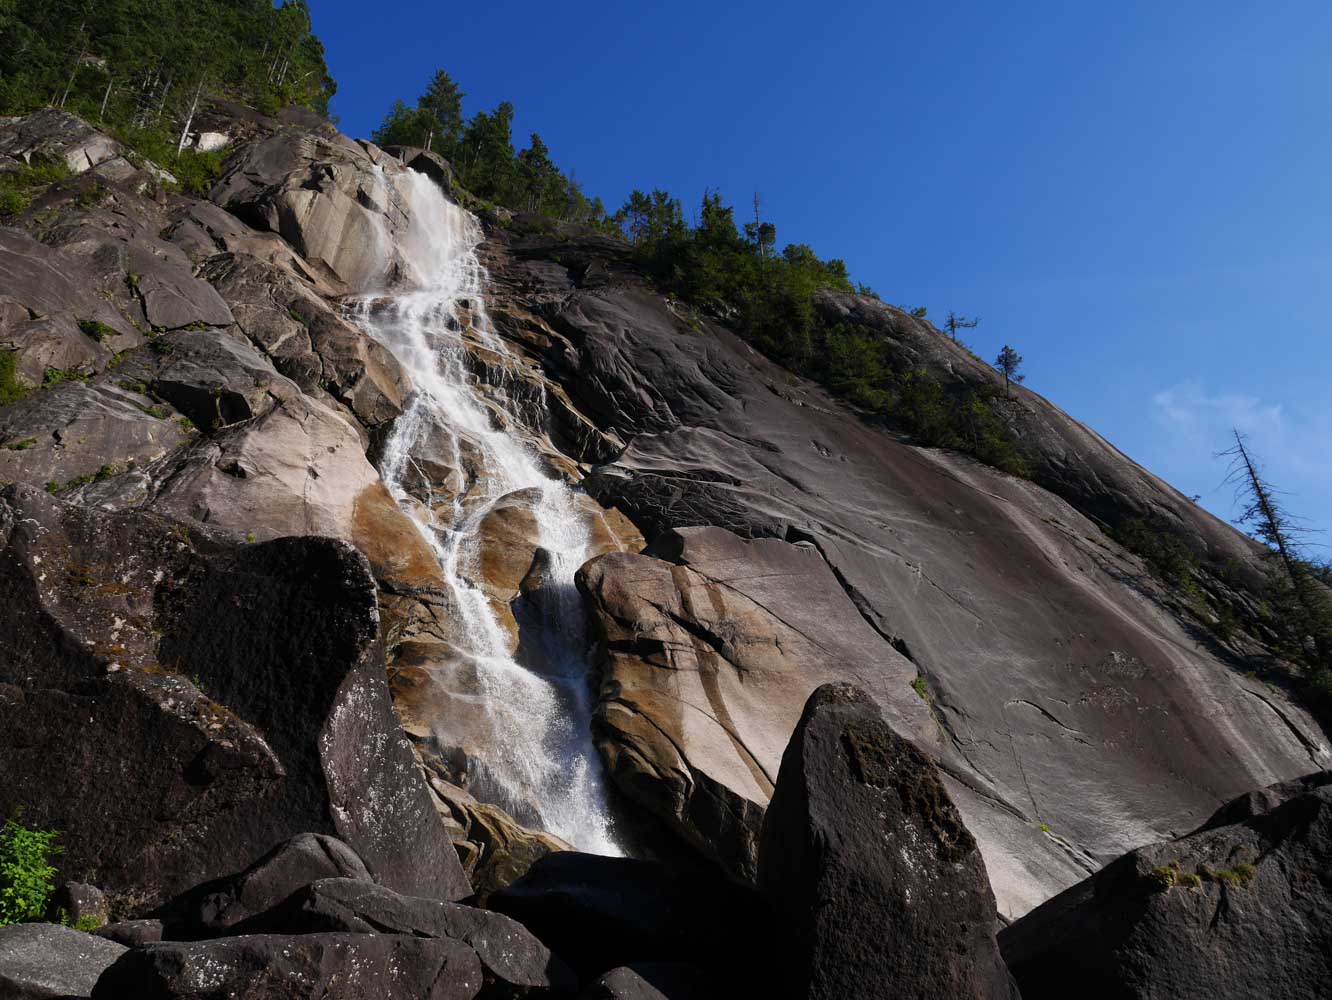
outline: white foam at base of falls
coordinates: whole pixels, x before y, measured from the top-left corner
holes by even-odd
[[[601,765],[590,736],[591,695],[588,685],[581,603],[572,578],[588,554],[588,531],[570,486],[545,472],[531,446],[496,425],[491,406],[468,367],[466,334],[507,363],[518,363],[490,325],[484,302],[488,276],[476,253],[483,236],[476,218],[451,202],[426,175],[408,170],[382,180],[395,186],[411,218],[400,240],[399,285],[383,299],[362,301],[355,319],[395,356],[414,382],[416,396],[393,426],[380,462],[382,479],[400,506],[412,518],[437,556],[457,620],[459,653],[475,674],[473,697],[493,734],[471,774],[471,791],[583,850],[603,854],[621,854],[611,835]],[[549,553],[538,602],[540,625],[526,631],[516,660],[486,594],[471,579],[480,559],[478,527],[497,501],[518,490],[531,491],[540,547]],[[442,434],[453,450],[455,469],[477,466],[482,470],[431,517],[423,516],[407,485],[416,450],[428,435]],[[446,719],[436,729],[447,746]],[[462,461],[465,447],[473,461]]]

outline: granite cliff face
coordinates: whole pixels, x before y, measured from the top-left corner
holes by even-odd
[[[124,896],[126,916],[198,882],[230,873],[282,838],[305,832],[340,836],[386,889],[446,902],[502,889],[545,854],[592,842],[759,881],[761,835],[788,741],[814,689],[841,681],[864,690],[893,731],[938,762],[939,781],[977,845],[1001,915],[1015,919],[1133,848],[1182,834],[1237,794],[1329,767],[1326,735],[1297,704],[1244,672],[1245,637],[1223,644],[1194,630],[1142,564],[1104,530],[1148,514],[1172,520],[1208,557],[1256,574],[1255,547],[1034,393],[1021,388],[1001,411],[1032,464],[1033,480],[1015,479],[955,453],[918,447],[767,361],[723,326],[655,293],[615,238],[506,214],[474,220],[444,198],[449,166],[419,150],[384,151],[311,121],[234,113],[228,169],[207,200],[163,192],[155,172],[79,121],[51,113],[0,123],[0,154],[15,161],[56,153],[75,171],[0,229],[0,348],[12,354],[14,401],[0,407],[0,582],[13,642],[0,652],[0,727],[14,737],[0,751],[28,779],[0,781],[0,813],[22,805],[36,822],[72,831],[76,874]],[[904,359],[960,386],[994,382],[995,373],[930,327],[876,300],[827,292],[818,308],[881,333]],[[289,687],[301,647],[331,644],[308,690]],[[116,808],[82,816],[68,789],[97,786]],[[130,764],[140,745],[161,747],[148,773]],[[125,712],[140,721],[94,752]],[[403,332],[427,331],[420,355]]]
[[[598,735],[618,786],[740,877],[752,875],[758,828],[785,741],[808,694],[824,680],[850,679],[873,694],[896,727],[939,758],[954,796],[983,851],[1001,911],[1012,918],[1131,847],[1189,828],[1234,793],[1328,766],[1327,741],[1315,721],[1278,693],[1236,668],[1237,652],[1218,647],[1174,613],[1141,561],[1106,536],[1098,510],[1129,518],[1142,507],[1175,512],[1213,549],[1252,564],[1254,546],[1033,393],[1018,389],[1010,418],[1043,461],[1036,474],[1062,494],[871,426],[817,388],[774,366],[726,330],[657,297],[605,243],[574,246],[541,236],[495,237],[493,272],[512,313],[535,312],[549,332],[537,346],[576,404],[625,446],[584,480],[589,494],[628,513],[652,544],[644,553],[605,556],[580,574],[604,664]],[[852,312],[892,337],[904,355],[963,380],[996,378],[966,352],[904,313],[871,299],[828,295],[824,307]]]

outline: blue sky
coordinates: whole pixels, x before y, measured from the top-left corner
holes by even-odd
[[[981,316],[968,341],[986,359],[1010,342],[1026,357],[1027,384],[1225,518],[1233,509],[1220,460],[1232,424],[1246,431],[1292,511],[1332,529],[1332,91],[1332,4],[1321,2],[1022,3],[826,2],[379,3],[313,0],[315,22],[340,89],[333,105],[345,132],[367,136],[394,98],[414,100],[435,68],[444,67],[464,88],[468,113],[508,99],[516,105],[516,136],[539,130],[558,162],[614,208],[633,187],[663,186],[691,205],[711,186],[742,207],[758,192],[782,242],[808,242],[823,256],[837,256],[889,302]]]

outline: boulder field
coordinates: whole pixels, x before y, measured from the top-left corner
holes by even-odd
[[[655,292],[621,239],[492,210],[482,215],[486,297],[458,313],[459,364],[488,418],[567,485],[588,558],[565,595],[584,616],[591,727],[623,858],[583,854],[535,823],[540,804],[491,802],[473,764],[496,738],[459,639],[460,609],[439,562],[441,512],[477,510],[487,472],[464,434],[427,426],[390,491],[380,473],[395,428],[420,417],[412,372],[357,323],[388,303],[406,274],[412,208],[386,180],[413,169],[465,203],[447,163],[419,149],[382,150],[312,119],[211,108],[229,155],[208,198],[173,192],[162,173],[86,123],[57,110],[0,122],[0,171],[57,156],[70,171],[0,229],[0,816],[59,832],[62,915],[104,925],[94,936],[52,923],[0,927],[0,992],[6,996],[181,997],[1048,997],[1076,989],[1103,998],[1324,996],[1332,947],[1327,734],[1296,701],[1253,674],[1262,636],[1209,632],[1112,534],[1146,515],[1167,522],[1227,578],[1199,569],[1200,588],[1238,588],[1261,573],[1259,549],[1029,389],[991,404],[1022,444],[1032,478],[1015,478],[953,452],[925,448],[770,362],[719,322]],[[512,489],[478,518],[479,557],[465,567],[512,655],[548,622],[552,559],[535,515],[541,490]],[[835,320],[875,330],[897,361],[960,388],[993,386],[997,374],[924,322],[869,297],[825,293],[816,306]]]

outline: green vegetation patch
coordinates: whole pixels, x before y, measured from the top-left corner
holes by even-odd
[[[5,405],[20,401],[30,390],[17,382],[17,361],[15,353],[4,349],[0,349],[0,405]]]
[[[45,371],[43,377],[43,385],[48,387],[56,385],[66,381],[72,381],[87,382],[90,375],[73,370],[66,370],[49,367]]]
[[[79,320],[78,325],[81,331],[95,341],[100,342],[109,337],[113,337],[118,335],[116,330],[105,323],[95,320]]]
[[[69,177],[69,170],[63,160],[52,159],[36,162],[13,170],[0,173],[0,217],[7,217],[19,214],[26,209],[40,189]]]
[[[63,849],[54,843],[60,832],[31,830],[20,823],[18,817],[12,817],[0,829],[0,926],[41,918],[48,896],[54,887],[53,880],[56,870],[49,861]]]
[[[1177,587],[1192,586],[1198,559],[1170,525],[1158,521],[1136,518],[1127,522],[1112,533],[1115,539],[1126,548],[1145,559],[1153,573],[1162,581]]]

